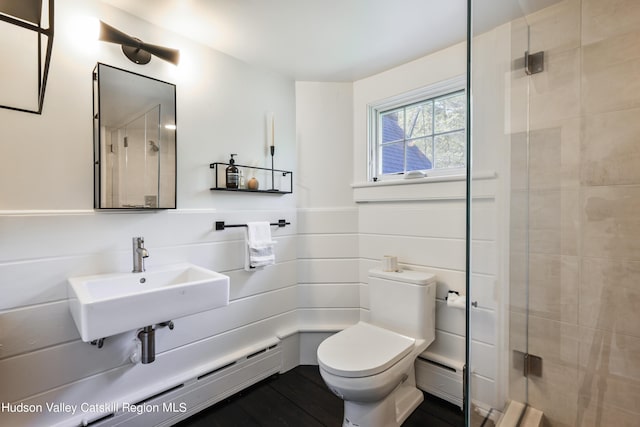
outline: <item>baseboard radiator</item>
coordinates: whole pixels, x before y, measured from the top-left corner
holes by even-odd
[[[462,408],[463,406],[463,363],[428,352],[424,352],[418,358],[415,365],[416,371],[416,383],[418,387],[424,391],[441,398]]]
[[[282,351],[279,339],[274,339],[273,343],[214,369],[201,373],[193,378],[180,384],[173,385],[131,405],[141,409],[149,409],[140,413],[125,411],[119,411],[83,421],[79,426],[90,426],[101,427],[121,425],[167,427],[235,394],[250,386],[275,374],[280,372],[282,365]]]

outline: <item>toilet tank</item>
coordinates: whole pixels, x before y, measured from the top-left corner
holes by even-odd
[[[369,273],[369,284],[370,318],[369,323],[418,339],[423,339],[430,344],[435,338],[435,309],[436,277],[432,274],[418,271],[406,270],[395,272],[386,272],[379,269],[371,269]]]

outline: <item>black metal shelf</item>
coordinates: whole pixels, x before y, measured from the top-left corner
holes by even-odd
[[[219,187],[213,187],[209,190],[216,191],[239,192],[249,193],[268,194],[291,194],[293,191],[270,190],[259,190],[261,189],[256,190],[239,188],[238,189]]]
[[[266,168],[244,165],[238,164],[234,164],[237,168],[259,170],[280,174],[284,177],[289,177],[289,190],[273,189],[259,189],[255,190],[246,188],[228,188],[220,186],[218,176],[221,171],[223,172],[230,163],[218,162],[210,163],[210,168],[214,170],[215,182],[215,186],[209,189],[213,191],[221,191],[243,193],[266,194],[276,194],[280,195],[293,193],[293,172],[285,170]]]

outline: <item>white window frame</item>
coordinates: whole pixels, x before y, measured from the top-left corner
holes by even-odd
[[[379,129],[378,120],[380,113],[397,108],[399,108],[462,90],[466,92],[466,75],[461,75],[437,83],[378,101],[368,105],[367,129],[368,151],[368,174],[367,179],[369,182],[378,181],[383,181],[400,180],[405,178],[405,173],[401,173],[390,175],[378,175],[378,135]],[[466,174],[466,168],[446,168],[426,170],[425,176],[438,176],[461,175]]]

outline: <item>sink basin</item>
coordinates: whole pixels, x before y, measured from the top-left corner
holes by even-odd
[[[183,263],[152,269],[139,273],[121,273],[96,275],[68,278],[69,309],[83,341],[91,341],[120,333],[171,320],[200,312],[225,306],[229,304],[229,277],[207,269],[187,263]]]

